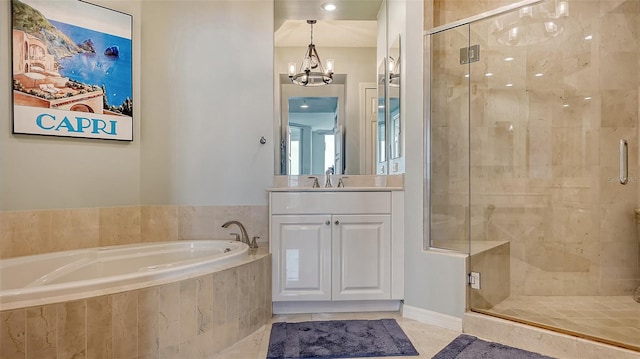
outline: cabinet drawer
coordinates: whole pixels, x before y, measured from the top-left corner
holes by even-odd
[[[320,192],[316,193],[304,192],[271,192],[271,214],[314,214],[321,213],[344,214],[382,214],[391,212],[391,192]]]

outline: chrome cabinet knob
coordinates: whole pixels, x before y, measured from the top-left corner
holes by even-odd
[[[339,225],[340,223],[337,219],[334,223],[335,225]]]
[[[325,223],[326,225],[330,225],[331,223],[328,219]]]

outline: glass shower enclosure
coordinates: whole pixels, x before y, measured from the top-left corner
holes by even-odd
[[[426,32],[429,73],[429,104],[427,113],[429,174],[429,234],[426,246],[469,253],[469,265],[474,279],[467,292],[470,310],[640,351],[640,304],[632,298],[640,283],[640,250],[637,223],[639,165],[638,150],[640,69],[640,2],[636,0],[551,0],[521,2]]]

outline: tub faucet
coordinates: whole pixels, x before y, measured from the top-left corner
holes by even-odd
[[[252,243],[249,239],[249,237],[245,228],[239,221],[232,220],[226,222],[221,226],[224,228],[228,228],[230,224],[231,225],[233,224],[237,225],[240,229],[241,233],[241,242],[245,243],[246,244],[251,248],[253,249],[257,248],[257,244],[255,240]]]

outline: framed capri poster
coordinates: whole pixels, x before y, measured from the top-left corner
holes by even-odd
[[[133,141],[132,59],[132,16],[78,0],[12,0],[13,133]]]

